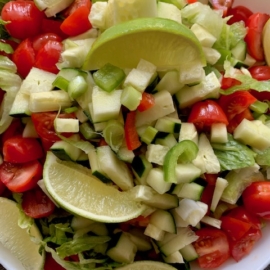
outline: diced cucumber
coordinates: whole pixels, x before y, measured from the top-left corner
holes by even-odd
[[[227,128],[225,124],[221,123],[214,123],[211,125],[210,138],[211,143],[226,143],[228,141],[228,137]]]
[[[147,251],[151,249],[152,247],[151,243],[148,237],[144,234],[142,230],[138,228],[132,228],[130,229],[129,229],[128,233],[131,240],[137,247],[137,250],[140,251]]]
[[[205,53],[206,60],[208,64],[212,65],[216,64],[219,59],[220,59],[221,55],[218,51],[219,50],[217,50],[213,48],[203,47],[204,55]]]
[[[149,162],[154,163],[159,165],[163,165],[164,161],[164,159],[166,155],[170,148],[166,146],[155,144],[150,144],[147,146],[147,150],[145,154],[146,158]]]
[[[134,186],[133,179],[130,171],[126,163],[118,159],[116,155],[114,153],[109,146],[102,146],[97,148],[97,155],[99,162],[100,167],[110,178],[113,182],[123,190],[127,190]]]
[[[168,232],[172,233],[176,233],[176,227],[174,219],[171,213],[167,211],[159,209],[158,209],[150,216],[150,220],[149,222],[157,227],[162,230]]]
[[[202,81],[203,81],[205,77],[205,73],[203,67],[200,65],[195,65],[192,63],[187,63],[180,68],[179,72],[180,76],[179,77],[180,83],[189,85],[193,85],[198,84]]]
[[[80,132],[86,140],[89,140],[99,138],[100,136],[94,129],[94,128],[89,122],[85,122],[83,123],[79,126],[79,130]]]
[[[136,109],[140,103],[140,102],[142,98],[142,93],[135,89],[134,87],[130,86],[126,86],[123,90],[121,96],[121,104],[125,106],[127,108],[132,111]]]
[[[181,255],[180,251],[177,251],[173,253],[168,256],[163,256],[164,261],[167,263],[174,264],[183,264],[184,262],[184,260],[182,254]]]
[[[149,223],[145,229],[144,234],[158,241],[162,240],[165,234],[165,231],[161,229],[153,224]]]
[[[186,245],[186,246],[179,250],[185,260],[189,262],[192,261],[193,261],[198,258],[199,255],[198,254],[196,251],[196,250],[192,244],[190,244]]]
[[[179,119],[177,119],[166,116],[166,117],[159,118],[156,123],[155,126],[156,129],[161,132],[174,133],[179,133],[181,128],[181,120]]]
[[[174,135],[175,134],[169,133],[167,133],[159,132],[156,137],[155,144],[160,145],[171,148],[178,143],[177,142],[177,141]]]
[[[146,179],[150,171],[153,168],[152,164],[148,161],[144,155],[138,155],[140,156],[135,156],[131,164],[132,170],[136,178],[140,184],[145,185],[146,183]]]
[[[182,22],[181,11],[175,5],[168,3],[162,2],[158,2],[157,5],[157,15],[158,17],[170,19],[175,21],[181,24]]]
[[[198,144],[198,133],[196,128],[194,124],[192,123],[182,123],[181,125],[181,129],[179,135],[179,141],[187,140],[191,140],[195,143]]]
[[[89,16],[89,19],[91,23],[94,28],[103,29],[105,29],[106,21],[106,13],[108,5],[108,3],[104,1],[98,1],[94,3],[93,2]]]
[[[154,194],[151,198],[151,200],[145,201],[143,202],[146,204],[153,207],[160,209],[168,210],[169,209],[173,209],[179,206],[179,200],[177,196],[166,193],[162,194]]]
[[[176,185],[172,193],[177,195],[180,198],[186,198],[191,199],[196,201],[200,200],[204,187],[196,183],[192,182],[193,183],[188,183],[180,184]]]
[[[211,203],[210,209],[213,213],[214,212],[221,197],[225,189],[228,185],[228,181],[226,179],[219,177],[218,177],[216,181],[215,187]]]
[[[32,118],[28,118],[24,128],[22,136],[25,137],[35,138],[39,138],[38,134],[37,133],[34,125],[31,119]]]
[[[221,228],[221,224],[223,222],[219,219],[214,218],[214,217],[209,216],[205,216],[201,219],[201,223],[203,223],[219,229]]]
[[[56,117],[54,121],[54,125],[56,132],[62,133],[63,132],[68,132],[75,133],[79,132],[79,121],[78,119],[64,118],[60,118]]]
[[[196,23],[195,23],[193,24],[192,24],[191,28],[190,28],[192,32],[193,32],[200,42],[203,47],[212,47],[215,42],[216,42],[217,38],[214,36],[202,26]]]
[[[117,155],[119,159],[123,161],[128,163],[132,163],[132,162],[135,157],[135,155],[133,151],[128,149],[126,145],[124,144],[123,143],[117,152]]]
[[[151,126],[148,126],[140,136],[142,142],[143,142],[147,144],[151,144],[155,139],[158,132],[159,131],[155,128]]]
[[[123,232],[120,237],[116,245],[117,246],[115,246],[111,248],[107,251],[107,255],[114,261],[122,263],[130,263],[134,261],[135,255],[137,251],[137,248],[135,244],[133,243],[128,234]]]
[[[154,94],[155,101],[155,105],[148,109],[148,110],[141,112],[137,112],[136,117],[136,127],[139,127],[145,125],[151,125],[152,122],[171,113],[175,111],[173,100],[171,95],[168,91],[164,90]]]
[[[176,172],[177,184],[186,183],[188,183],[199,177],[201,174],[201,170],[197,167],[191,163],[188,163],[184,164],[177,164],[176,167]]]
[[[172,183],[166,182],[165,183],[164,177],[164,173],[162,169],[160,168],[152,168],[147,176],[146,183],[150,186],[157,192],[160,194],[163,194],[170,190]]]
[[[231,50],[232,54],[234,58],[240,61],[244,61],[246,58],[247,49],[247,45],[245,41],[244,40],[240,40]]]

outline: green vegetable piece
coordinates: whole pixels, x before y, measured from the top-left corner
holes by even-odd
[[[88,85],[86,81],[83,76],[79,75],[78,75],[69,82],[68,88],[68,92],[69,96],[73,99],[75,99],[79,97],[84,94],[87,90],[88,89]]]
[[[120,85],[123,81],[125,78],[125,74],[123,70],[122,69],[108,63],[101,68],[93,74],[93,77],[96,84],[105,91],[110,92]]]
[[[196,158],[198,152],[198,148],[196,144],[193,141],[189,140],[183,140],[170,149],[166,155],[164,161],[164,178],[166,182],[177,183],[176,174],[176,166],[178,162],[179,161],[186,162],[190,162],[194,159]]]
[[[63,90],[68,91],[69,82],[70,81],[65,78],[61,76],[57,76],[55,80],[54,80],[52,84],[53,86]]]
[[[258,100],[256,101],[252,104],[250,105],[250,109],[255,112],[258,113],[262,114],[267,112],[269,108],[268,104],[265,102],[263,102]]]

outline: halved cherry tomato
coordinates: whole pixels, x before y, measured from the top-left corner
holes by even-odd
[[[67,38],[68,36],[64,33],[63,32],[60,28],[62,21],[54,19],[48,18],[44,18],[42,21],[42,33],[53,33],[57,35],[63,39]]]
[[[219,100],[219,104],[227,116],[229,121],[233,119],[237,114],[241,113],[257,100],[257,99],[248,92],[246,91],[237,91],[229,95],[222,95]]]
[[[247,28],[248,26],[248,31],[245,40],[247,44],[248,51],[252,57],[256,59],[258,61],[264,61],[264,53],[262,43],[262,34],[263,28],[265,24],[270,17],[270,15],[263,13],[253,13],[248,19],[246,23]]]
[[[42,175],[42,167],[40,163],[36,160],[35,161],[31,161],[26,163],[15,163],[3,162],[0,166],[0,179],[7,187],[7,188],[13,192],[24,192],[31,189],[37,185],[37,181],[41,179]]]
[[[199,237],[193,244],[199,256],[198,261],[200,268],[214,268],[218,267],[228,259],[230,255],[229,248],[229,244],[227,236],[222,230],[214,228],[206,227],[198,230],[196,233]]]
[[[38,9],[33,1],[10,1],[5,4],[2,10],[1,14],[3,21],[7,21],[11,22],[7,24],[5,26],[6,29],[12,37],[23,40],[27,38],[32,37],[40,33],[42,21],[44,17],[44,13]]]
[[[34,65],[35,61],[35,54],[34,50],[32,46],[32,43],[30,39],[25,39],[20,43],[14,52],[12,56],[12,59],[15,64],[16,64],[18,73],[24,78],[26,77],[31,69]]]
[[[31,118],[35,127],[36,130],[40,138],[46,140],[47,144],[49,142],[55,142],[60,140],[60,139],[57,135],[54,128],[54,121],[56,117],[61,118],[75,118],[75,115],[72,113],[66,114],[68,113],[64,113],[57,115],[57,112],[44,112],[40,113],[33,113],[31,114]],[[73,135],[68,133],[64,133],[63,135],[68,136]]]
[[[215,10],[221,10],[223,13],[224,18],[227,14],[228,9],[232,6],[234,0],[211,0],[209,1],[212,6]]]
[[[234,241],[233,240],[229,240],[230,249],[231,255],[235,261],[239,261],[245,256],[250,253],[254,245],[262,236],[261,230],[251,227],[250,230],[248,230],[246,234],[238,240]]]
[[[46,217],[52,214],[55,208],[55,205],[47,195],[38,187],[38,186],[34,188],[23,193],[22,200],[22,208],[27,216],[29,216],[33,218],[39,218]]]
[[[125,138],[128,150],[134,150],[138,148],[141,144],[136,128],[135,124],[136,116],[136,111],[130,111],[127,115],[124,128],[125,130]]]
[[[249,71],[253,78],[254,78],[260,81],[269,80],[270,80],[270,66],[254,66],[250,68],[249,67]],[[259,92],[255,90],[250,90],[251,94],[259,100],[262,101],[269,101],[270,99],[270,93],[269,91],[265,91]]]
[[[254,120],[254,118],[249,108],[247,108],[242,112],[234,116],[229,122],[229,124],[227,128],[228,132],[232,134],[237,126],[241,123],[243,119],[252,120]]]
[[[18,118],[14,118],[12,122],[6,130],[2,135],[1,141],[3,145],[4,143],[4,142],[10,138],[15,136],[22,135],[24,127],[20,119]]]
[[[65,270],[65,268],[64,268],[55,261],[52,257],[51,253],[46,253],[46,258],[44,268],[44,270]]]
[[[42,158],[44,154],[43,151],[41,144],[39,143],[37,139],[33,138],[25,138],[21,136],[16,136],[8,139],[4,142],[3,149],[3,153],[4,161],[14,163],[23,163],[35,160]]]
[[[90,29],[92,28],[92,26],[88,17],[90,12],[91,6],[91,2],[88,0],[75,0],[73,4],[70,7],[65,13],[65,14],[69,15],[64,20],[61,25],[60,28],[64,33],[70,36],[75,36],[85,32]]]
[[[194,123],[197,129],[202,130],[209,129],[213,123],[223,123],[228,126],[228,120],[224,112],[218,103],[213,100],[206,100],[204,101],[200,101],[196,103],[192,106],[190,114],[187,122]]]
[[[141,101],[140,102],[140,103],[137,108],[140,112],[147,110],[154,106],[155,102],[154,96],[153,95],[149,93],[143,92]]]
[[[221,89],[225,90],[236,85],[240,85],[241,83],[241,82],[233,78],[228,77],[224,77],[223,75],[221,83]]]
[[[234,6],[236,7],[229,8],[227,14],[227,16],[234,16],[230,18],[228,22],[229,25],[234,24],[232,23],[243,21],[246,25],[246,23],[248,19],[253,13],[251,10],[244,6]]]
[[[62,40],[62,38],[56,34],[48,32],[43,34],[38,35],[33,38],[32,43],[33,48],[37,53],[49,40],[54,41],[61,42]]]
[[[243,201],[246,208],[247,209],[252,213],[257,215],[265,219],[269,219],[270,221],[270,182],[268,181],[257,181],[259,182],[254,182],[245,189],[242,195]]]
[[[41,69],[55,74],[59,72],[59,70],[56,65],[60,58],[60,55],[62,51],[62,43],[56,40],[48,40],[38,51],[36,55],[35,62],[34,66]]]

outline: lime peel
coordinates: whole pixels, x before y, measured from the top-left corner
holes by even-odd
[[[83,217],[102,222],[113,223],[126,221],[136,217],[142,214],[146,206],[133,200],[129,192],[122,192],[112,186],[107,185],[92,175],[91,170],[70,161],[62,161],[56,158],[53,153],[48,152],[44,167],[43,176],[46,188],[54,200],[63,208],[72,213]]]
[[[176,68],[192,62],[196,65],[205,66],[206,62],[202,47],[198,39],[190,29],[184,25],[169,19],[154,17],[156,18],[140,18],[118,24],[109,28],[102,33],[93,44],[87,56],[83,69],[88,70],[93,70],[98,69],[108,63],[121,68],[135,68],[141,59],[148,61],[155,65],[159,70],[163,69]]]

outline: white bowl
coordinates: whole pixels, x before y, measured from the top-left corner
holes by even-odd
[[[263,235],[261,240],[256,244],[254,248],[249,255],[244,258],[238,263],[232,260],[228,260],[226,263],[216,270],[237,270],[241,269],[246,270],[261,270],[265,269],[270,262],[270,234],[269,230],[270,224],[267,224],[266,228],[263,229]],[[255,12],[265,12],[270,14],[270,0],[235,0],[234,6],[241,5],[248,7]],[[24,270],[20,262],[13,257],[8,250],[6,250],[0,243],[0,262],[3,266],[9,270]],[[191,270],[201,270],[196,264],[192,264]]]

